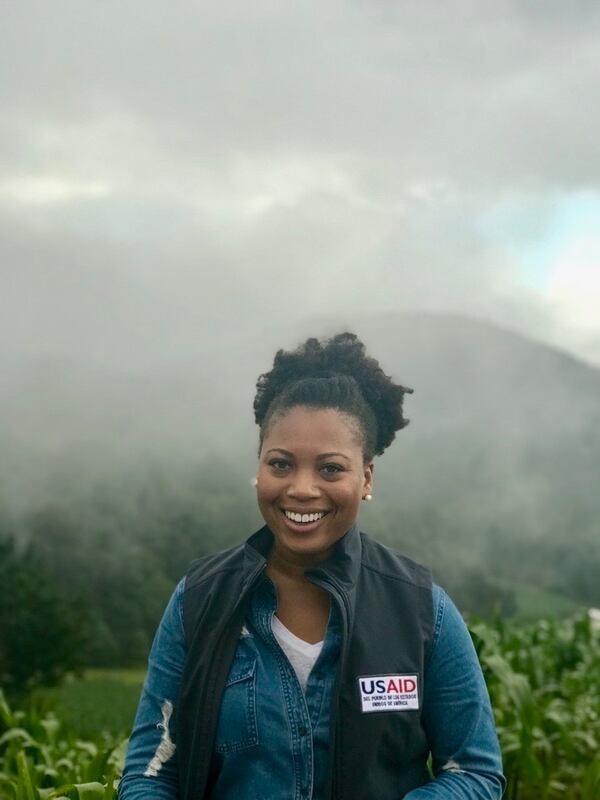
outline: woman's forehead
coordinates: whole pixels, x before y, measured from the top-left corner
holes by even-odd
[[[263,450],[279,447],[288,450],[293,448],[309,451],[329,452],[336,449],[349,450],[352,454],[356,448],[360,449],[360,430],[358,422],[353,416],[334,408],[315,408],[299,406],[277,413],[268,426],[263,443]]]

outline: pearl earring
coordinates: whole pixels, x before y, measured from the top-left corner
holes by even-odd
[[[363,499],[363,500],[367,501],[371,501],[373,499],[371,494],[366,494]]]
[[[258,483],[257,477],[253,477],[250,482],[253,487],[256,487]]]

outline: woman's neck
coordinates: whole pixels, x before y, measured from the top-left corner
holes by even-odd
[[[267,573],[270,569],[288,580],[300,582],[307,582],[305,575],[305,570],[315,567],[327,557],[329,553],[321,554],[317,557],[306,557],[280,550],[275,543],[267,559]]]

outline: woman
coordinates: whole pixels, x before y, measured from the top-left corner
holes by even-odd
[[[422,566],[359,533],[356,522],[360,504],[371,499],[375,456],[381,454],[407,422],[401,410],[405,388],[392,382],[353,334],[343,333],[324,343],[310,338],[295,352],[278,351],[271,371],[259,377],[254,407],[260,434],[256,497],[266,525],[240,546],[197,560],[176,588],[157,631],[119,789],[119,800],[157,799],[276,800],[342,798],[350,800],[500,799],[505,784],[489,698],[469,635],[459,612]]]

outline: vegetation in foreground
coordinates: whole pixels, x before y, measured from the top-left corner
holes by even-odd
[[[41,709],[52,709],[64,725],[81,739],[93,739],[101,732],[106,732],[116,739],[125,739],[132,727],[145,673],[145,669],[95,669],[86,671],[80,678],[70,674],[60,686],[40,688],[32,693],[32,699]]]
[[[506,797],[512,800],[596,800],[600,797],[600,632],[589,615],[582,615],[565,621],[543,620],[525,627],[516,626],[500,619],[493,624],[473,622],[470,627],[494,707],[508,785]]]
[[[600,796],[600,634],[589,617],[582,615],[566,621],[541,621],[523,628],[501,620],[490,623],[472,620],[470,627],[495,708],[508,785],[506,797],[510,800],[598,800]],[[70,718],[70,725],[31,702],[28,711],[12,711],[0,692],[0,797],[9,800],[114,800],[127,742],[119,730],[131,713],[130,707],[109,734],[98,693],[106,690],[109,674],[96,674],[86,689],[96,700],[84,717]],[[82,689],[79,684],[55,696],[69,718],[69,705]],[[127,688],[130,698],[138,693],[140,673],[128,676],[131,683]],[[79,739],[83,724],[99,726],[89,740]]]
[[[81,740],[51,713],[43,714],[33,705],[26,711],[12,711],[0,689],[0,798],[14,800],[113,800],[123,764],[126,740],[119,742],[106,733],[99,734],[94,741]]]

